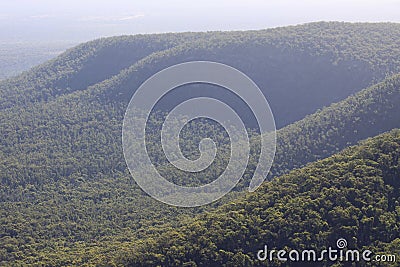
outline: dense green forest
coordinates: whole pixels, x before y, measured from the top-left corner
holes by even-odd
[[[270,103],[277,125],[277,152],[269,178],[277,177],[315,161],[328,157],[361,140],[400,127],[400,68],[400,25],[388,23],[377,24],[323,22],[257,31],[190,33],[125,36],[99,39],[72,48],[58,57],[16,77],[0,82],[0,179],[0,265],[69,265],[119,263],[145,264],[150,263],[179,264],[191,260],[201,265],[228,263],[237,260],[246,263],[253,254],[250,248],[239,252],[237,240],[219,239],[221,243],[207,243],[196,245],[199,237],[184,242],[167,229],[180,226],[186,229],[182,237],[186,239],[193,216],[200,214],[192,223],[199,222],[200,231],[207,222],[227,222],[218,215],[229,210],[250,219],[263,214],[258,220],[271,220],[263,212],[284,207],[265,204],[272,193],[277,202],[284,203],[286,193],[293,198],[292,206],[297,207],[301,197],[311,197],[303,188],[332,188],[318,173],[323,172],[336,181],[335,188],[358,186],[354,188],[385,198],[390,192],[383,173],[386,167],[399,176],[395,162],[382,165],[378,157],[395,154],[396,150],[381,150],[379,142],[387,140],[398,144],[398,132],[393,132],[348,150],[343,153],[267,183],[258,193],[243,196],[242,192],[258,160],[258,132],[252,132],[252,151],[247,171],[235,191],[217,202],[205,207],[184,209],[167,206],[152,199],[139,188],[129,174],[122,154],[121,137],[122,119],[130,97],[138,86],[151,75],[167,66],[192,60],[212,60],[232,65],[250,76],[260,87]],[[167,164],[160,151],[158,130],[167,109],[166,105],[152,115],[149,148],[160,171],[176,183],[197,184],[212,181],[224,168],[228,155],[226,135],[220,127],[207,121],[196,121],[182,131],[184,154],[195,157],[199,138],[205,135],[218,141],[220,151],[216,163],[202,173],[186,175]],[[363,213],[368,220],[376,210],[367,210],[370,204],[385,216],[395,216],[393,205],[391,210],[375,199],[366,199],[364,203],[344,202],[343,208],[348,214],[355,206],[360,217],[352,220],[361,222]],[[180,94],[176,101],[204,94],[221,99],[242,111],[237,99],[222,92],[194,86]],[[360,160],[360,169],[368,180],[373,173],[379,187],[374,188],[362,183],[352,167],[347,165],[330,174],[335,158]],[[273,245],[297,245],[304,241],[305,234],[292,241],[271,229],[259,228],[275,237]],[[378,245],[384,248],[397,245],[383,235],[381,240],[375,240],[380,233],[363,239],[357,246]],[[299,226],[294,218],[284,228],[312,233],[316,229],[305,223]],[[168,254],[155,245],[159,238],[178,242]],[[375,165],[356,153],[369,149],[376,151]],[[336,237],[336,232],[324,225],[327,236],[321,236],[318,245]],[[259,205],[256,213],[241,214],[245,199],[255,207]],[[400,218],[394,217],[392,226],[378,225],[379,232],[391,227],[394,235]],[[250,240],[254,233],[232,231]],[[210,231],[210,235],[230,236],[221,230]],[[191,253],[180,248],[184,245],[193,247]],[[150,253],[142,257],[137,253],[147,249]],[[371,228],[357,229],[363,235]],[[322,211],[320,220],[328,220]],[[224,251],[216,255],[214,247]],[[315,175],[308,187],[304,184]],[[248,127],[253,128],[253,121],[248,121]],[[282,226],[276,222],[276,230]]]
[[[248,193],[214,210],[200,215],[193,219],[183,220],[179,228],[167,225],[141,240],[125,244],[123,251],[115,256],[115,262],[127,266],[266,266],[263,262],[257,260],[256,253],[267,244],[272,249],[286,248],[288,250],[305,248],[319,250],[335,243],[338,238],[345,238],[348,242],[348,246],[355,249],[372,248],[375,253],[400,253],[400,141],[400,130],[395,130],[365,141],[358,145],[347,149],[326,159],[315,162],[266,183],[256,193]],[[287,266],[277,260],[267,266]],[[362,266],[376,266],[372,263],[364,262]],[[394,262],[380,265],[399,266]],[[326,266],[330,266],[331,262],[325,262]],[[305,262],[298,265],[305,266]]]

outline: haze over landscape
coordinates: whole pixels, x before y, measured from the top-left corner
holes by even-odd
[[[81,1],[77,0],[65,1],[37,0],[0,1],[0,30],[1,42],[30,41],[85,41],[100,37],[127,34],[194,31],[237,30],[251,30],[290,25],[315,21],[382,22],[400,22],[399,13],[399,0],[327,0],[323,1],[315,0],[296,1],[292,0],[275,1],[255,0],[217,0],[191,1],[177,0],[165,1],[161,0],[135,1],[130,0],[102,1],[91,0]]]

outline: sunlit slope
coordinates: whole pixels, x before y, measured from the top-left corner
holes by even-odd
[[[137,242],[125,244],[113,261],[126,266],[265,266],[266,262],[258,261],[256,253],[267,245],[269,250],[276,249],[293,250],[314,249],[318,251],[328,246],[335,247],[337,239],[342,238],[347,240],[349,248],[361,250],[370,248],[374,253],[398,255],[400,240],[400,210],[399,206],[400,172],[399,158],[400,152],[400,130],[394,130],[388,133],[364,141],[359,145],[347,149],[326,159],[313,163],[266,183],[256,192],[247,194],[230,203],[192,219],[183,220],[179,228],[166,226],[154,234]],[[286,262],[280,262],[275,259],[274,263],[269,266],[285,266]],[[363,262],[363,266],[375,266],[373,262],[367,263]],[[396,263],[381,263],[385,266],[396,266]]]

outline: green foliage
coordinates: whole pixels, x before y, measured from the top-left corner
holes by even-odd
[[[285,173],[289,170],[303,166],[307,163],[321,159],[341,150],[347,146],[356,144],[358,141],[384,132],[400,126],[400,105],[400,75],[394,75],[375,85],[347,98],[341,102],[335,103],[313,114],[278,131],[277,136],[277,151],[270,177],[276,176]]]
[[[394,130],[386,134],[370,139],[331,157],[311,164],[264,184],[260,190],[253,193],[248,193],[229,203],[191,219],[184,220],[179,228],[165,227],[160,231],[143,239],[139,243],[123,245],[131,251],[119,253],[112,262],[126,266],[181,266],[189,263],[195,266],[260,266],[266,264],[257,260],[256,253],[267,244],[270,249],[314,249],[319,251],[328,246],[334,247],[337,239],[344,238],[348,241],[348,248],[361,249],[369,248],[375,253],[398,253],[398,238],[400,234],[399,208],[400,194],[400,167],[399,163],[400,147],[400,130]],[[368,267],[375,263],[363,263]],[[279,266],[278,262],[269,264]]]

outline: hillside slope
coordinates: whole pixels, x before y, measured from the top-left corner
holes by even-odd
[[[372,86],[337,103],[335,103],[313,114],[278,131],[277,136],[277,151],[270,177],[276,176],[285,173],[289,170],[303,166],[307,163],[330,156],[348,146],[356,144],[360,140],[400,127],[400,105],[400,75],[394,75],[377,84]]]
[[[43,132],[33,139],[29,138],[23,143],[21,135],[14,135],[15,139],[20,138],[19,153],[13,152],[9,146],[9,155],[14,154],[15,158],[2,156],[2,205],[3,260],[18,259],[17,255],[23,251],[24,255],[32,255],[30,260],[24,256],[19,260],[25,263],[38,261],[39,254],[54,263],[61,259],[67,260],[71,257],[84,261],[93,261],[91,257],[83,259],[88,251],[109,255],[109,249],[114,247],[121,248],[115,240],[123,243],[147,236],[147,231],[155,231],[152,226],[172,222],[182,214],[196,214],[204,209],[187,210],[172,208],[156,202],[140,191],[126,172],[118,171],[111,172],[104,168],[122,161],[119,143],[101,143],[97,146],[92,145],[86,149],[71,146],[73,140],[88,143],[94,138],[106,141],[105,137],[112,139],[119,131],[118,120],[110,120],[114,124],[113,128],[105,128],[93,118],[84,124],[78,122],[68,131],[62,128],[62,123],[51,124],[52,119],[63,119],[54,115],[45,118],[47,128],[40,128]],[[340,149],[356,142],[361,138],[400,126],[399,118],[400,78],[398,74],[376,85],[363,90],[359,93],[278,131],[278,143],[276,157],[270,178],[285,173],[309,162],[332,154]],[[49,154],[52,146],[56,147],[69,146],[71,150],[66,150],[62,153]],[[176,183],[182,179],[173,169],[168,168],[164,171],[171,176]],[[42,247],[45,239],[49,250],[38,254],[38,248]],[[199,128],[191,128],[190,136],[197,132],[200,136],[204,125]],[[90,170],[97,171],[101,166],[104,173],[91,177]],[[46,129],[60,129],[53,135],[44,135]],[[77,139],[77,131],[83,131],[85,139]],[[76,114],[72,108],[58,114]],[[257,152],[249,165],[249,170],[255,165]],[[204,181],[208,181],[213,175],[199,177]],[[35,113],[27,112],[32,119],[38,117]],[[60,143],[56,136],[63,136],[64,143]],[[101,240],[100,244],[91,242],[95,240]],[[215,130],[207,126],[210,133]],[[36,163],[23,163],[22,160]],[[30,240],[28,247],[25,240]],[[100,152],[104,147],[108,150]]]
[[[101,39],[79,45],[55,59],[13,79],[0,82],[0,108],[7,108],[42,103],[78,91],[97,91],[93,97],[99,97],[106,101],[126,102],[142,82],[161,69],[179,63],[194,60],[211,60],[232,65],[250,76],[259,86],[267,97],[274,112],[278,129],[298,120],[322,107],[338,101],[392,74],[400,72],[400,46],[397,41],[400,37],[400,25],[391,23],[354,23],[323,22],[256,31],[192,33],[126,36]],[[210,94],[215,97],[221,96],[235,107],[237,100],[219,92]],[[179,98],[186,98],[198,94],[199,92],[189,90]]]
[[[303,25],[259,31],[218,33],[138,36],[103,39],[84,44],[64,54],[55,60],[14,79],[0,83],[1,101],[6,109],[0,112],[1,136],[0,158],[6,159],[7,173],[12,173],[2,178],[7,181],[38,186],[73,176],[95,176],[99,173],[108,174],[114,171],[126,171],[120,145],[121,122],[129,97],[145,78],[166,66],[191,59],[212,59],[232,64],[250,75],[264,89],[272,107],[278,127],[294,122],[317,110],[364,88],[375,79],[379,80],[397,69],[400,52],[397,42],[391,42],[399,36],[400,28],[398,24],[370,24],[315,23]],[[345,63],[353,60],[365,62],[354,68],[362,79],[354,81],[355,75]],[[121,65],[107,72],[103,62]],[[370,134],[354,135],[355,141],[379,133],[374,131]],[[109,60],[116,50],[125,60]],[[231,95],[216,95],[231,105]],[[287,76],[268,75],[270,68]],[[186,97],[199,95],[198,91],[188,90]],[[316,64],[311,69],[303,68],[309,60]],[[106,77],[112,78],[88,87],[88,85]],[[89,75],[88,71],[94,74],[99,67],[105,74]],[[147,41],[154,45],[144,50],[133,48],[146,47]],[[344,139],[338,149],[343,148],[348,140]],[[136,63],[113,76],[132,62]],[[331,68],[337,68],[338,72],[334,75]],[[287,165],[296,164],[298,157]],[[300,162],[299,167],[313,158]],[[70,87],[73,82],[82,85]],[[322,157],[332,152],[320,153]],[[367,66],[368,72],[359,66]],[[191,40],[178,45],[179,41]],[[267,59],[272,56],[276,58],[272,61]],[[255,44],[260,49],[253,49]],[[160,49],[164,51],[151,53]],[[293,102],[293,98],[300,101]]]
[[[255,254],[267,244],[270,250],[284,248],[288,251],[292,250],[313,249],[317,251],[335,244],[337,239],[344,238],[348,241],[348,247],[356,249],[370,249],[375,253],[390,253],[398,256],[400,252],[400,190],[400,130],[394,130],[388,133],[372,138],[331,157],[317,162],[266,183],[256,193],[249,193],[233,202],[201,215],[194,219],[186,219],[179,228],[165,227],[157,233],[137,242],[125,245],[124,250],[131,250],[115,257],[115,261],[126,266],[264,266],[265,262],[258,261]],[[267,266],[286,266],[284,262],[274,261]],[[364,263],[363,266],[374,266],[375,263]]]
[[[38,66],[18,76],[0,82],[0,108],[3,109],[18,106],[47,102],[60,96],[87,89],[87,87],[103,81],[117,74],[122,70],[134,64],[139,60],[146,57],[152,53],[173,47],[182,42],[192,41],[202,37],[204,34],[200,33],[196,34],[186,33],[182,34],[162,34],[126,36],[122,36],[109,38],[103,38],[81,44],[68,50],[56,58]]]

